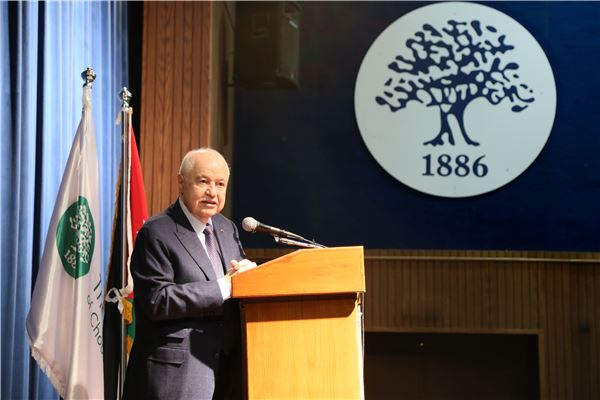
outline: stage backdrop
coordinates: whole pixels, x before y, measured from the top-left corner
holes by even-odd
[[[300,21],[299,90],[237,88],[235,109],[235,144],[232,187],[234,220],[238,223],[246,216],[252,216],[262,222],[292,231],[330,246],[362,244],[369,248],[424,249],[487,249],[600,251],[600,116],[598,98],[600,83],[598,68],[600,56],[600,3],[542,2],[497,2],[481,3],[505,14],[523,26],[539,44],[551,67],[556,89],[556,106],[554,120],[547,140],[530,166],[508,183],[485,193],[463,197],[442,197],[414,189],[396,179],[382,167],[368,149],[359,129],[355,112],[355,89],[360,67],[370,47],[383,31],[400,17],[429,4],[414,2],[303,2]],[[277,247],[269,238],[241,233],[247,247]],[[379,85],[385,84],[386,76],[382,75]]]

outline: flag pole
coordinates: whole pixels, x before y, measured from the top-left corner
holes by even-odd
[[[119,95],[122,102],[121,112],[122,128],[122,168],[120,201],[121,213],[121,253],[122,257],[121,264],[121,280],[123,292],[128,285],[127,280],[127,232],[128,204],[127,200],[129,191],[130,171],[130,162],[129,158],[130,152],[130,140],[131,118],[132,110],[129,105],[132,95],[126,87],[123,87]],[[118,387],[118,398],[121,399],[123,395],[124,384],[126,372],[127,360],[127,349],[126,340],[127,336],[125,319],[123,313],[121,316],[121,329],[120,340],[121,356]],[[125,301],[126,293],[121,293],[121,301]]]

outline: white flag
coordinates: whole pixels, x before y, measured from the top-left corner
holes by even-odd
[[[100,258],[100,230],[98,184],[98,166],[95,136],[91,107],[91,88],[86,86],[83,90],[83,105],[82,118],[76,133],[62,180],[52,216],[26,325],[33,356],[64,399],[104,399],[102,349],[102,292]]]

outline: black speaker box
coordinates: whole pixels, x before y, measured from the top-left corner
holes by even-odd
[[[256,88],[298,88],[300,20],[301,9],[298,2],[290,1],[261,2],[247,1],[239,1],[236,6],[235,69],[236,84],[243,87]]]

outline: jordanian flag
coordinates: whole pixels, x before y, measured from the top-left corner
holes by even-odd
[[[141,165],[133,129],[130,130],[129,163],[129,181],[127,198],[126,203],[128,207],[127,212],[126,224],[127,240],[127,274],[126,291],[128,304],[125,308],[126,312],[124,316],[127,323],[127,354],[130,352],[135,335],[135,316],[133,310],[133,280],[130,271],[131,256],[134,248],[137,235],[139,231],[148,217],[146,198]]]
[[[83,103],[82,118],[74,139],[53,212],[26,325],[33,357],[47,375],[63,399],[104,399],[102,356],[103,337],[102,332],[102,305],[103,299],[100,262],[100,230],[98,186],[98,166],[95,136],[91,107],[91,88],[87,86],[83,88]]]
[[[104,351],[105,394],[105,400],[113,400],[121,398],[118,392],[119,377],[127,365],[121,366],[123,351],[129,354],[135,337],[135,315],[133,307],[133,282],[130,272],[130,261],[137,234],[148,217],[147,205],[141,166],[134,133],[131,127],[131,114],[127,114],[124,123],[130,134],[130,138],[125,159],[126,161],[125,226],[126,239],[125,246],[126,255],[125,260],[125,266],[123,266],[122,246],[123,216],[120,198],[123,185],[119,182],[113,229],[113,237],[111,249],[111,255],[106,290],[108,300],[105,304],[104,329],[105,334]],[[125,341],[121,336],[121,319],[125,319],[126,331]],[[125,277],[126,281],[122,283],[122,268],[126,269]]]

